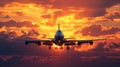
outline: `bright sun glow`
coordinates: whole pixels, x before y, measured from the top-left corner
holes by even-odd
[[[58,46],[55,44],[53,44],[53,47],[56,48],[60,48],[62,46]]]

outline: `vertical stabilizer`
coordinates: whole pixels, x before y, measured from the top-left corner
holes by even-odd
[[[60,23],[58,21],[58,30],[60,30]]]

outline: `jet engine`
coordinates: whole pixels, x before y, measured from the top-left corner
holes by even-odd
[[[78,42],[77,45],[81,45],[82,43],[83,42]]]
[[[28,45],[30,43],[27,41],[25,41],[25,45]]]
[[[36,42],[36,45],[37,43],[40,47],[41,43],[42,42]]]
[[[90,41],[89,44],[92,45],[93,45],[93,41]]]
[[[41,42],[37,42],[31,41],[25,41],[25,45],[28,45],[30,43],[34,43],[40,46],[41,44]]]

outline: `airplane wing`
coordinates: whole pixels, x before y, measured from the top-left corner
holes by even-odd
[[[25,40],[25,44],[28,45],[30,43],[35,43],[39,45],[41,45],[42,42],[44,45],[52,45],[53,41],[51,40]]]
[[[80,45],[84,43],[89,43],[91,46],[93,43],[93,41],[106,40],[105,38],[100,38],[98,39],[94,39],[82,40],[65,40],[65,45],[68,45],[66,46],[71,45],[75,45],[77,42],[77,45]]]
[[[46,39],[41,40],[37,39],[25,38],[13,38],[15,39],[11,39],[9,40],[21,41],[25,41],[25,45],[28,45],[30,43],[34,43],[38,45],[44,44],[42,45],[49,45],[47,46],[52,45],[53,45],[53,38],[49,39],[46,40]]]

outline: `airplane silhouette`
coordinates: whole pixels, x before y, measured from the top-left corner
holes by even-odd
[[[25,40],[25,44],[28,45],[30,43],[35,43],[39,45],[41,45],[41,44],[49,46],[49,49],[51,49],[51,46],[54,44],[61,47],[60,49],[63,49],[62,45],[63,47],[63,45],[67,46],[67,49],[71,49],[70,48],[69,46],[74,45],[80,45],[84,43],[90,43],[88,44],[93,45],[93,41],[104,40],[106,39],[104,38],[97,39],[85,40],[73,40],[65,38],[64,37],[64,36],[61,30],[60,29],[60,23],[58,23],[58,30],[57,30],[55,35],[54,38],[47,40]]]

